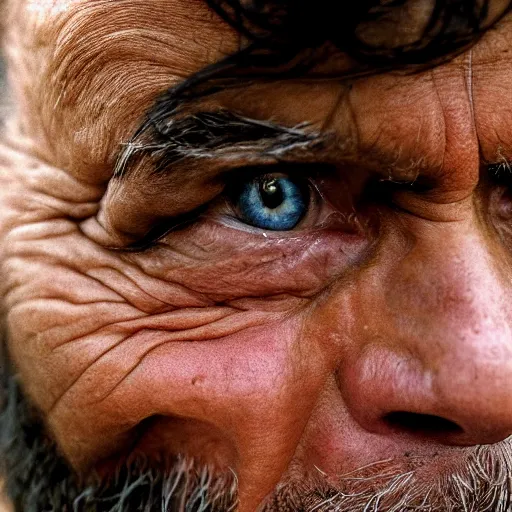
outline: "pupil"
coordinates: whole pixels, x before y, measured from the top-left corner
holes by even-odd
[[[281,205],[284,199],[282,189],[277,179],[272,179],[270,180],[265,180],[260,183],[260,195],[264,205],[270,209],[275,209]]]

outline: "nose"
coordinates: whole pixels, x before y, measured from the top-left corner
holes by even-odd
[[[512,374],[511,283],[508,263],[500,255],[501,250],[490,246],[488,236],[480,232],[475,223],[466,222],[462,230],[460,225],[448,225],[419,231],[413,246],[405,255],[392,257],[384,275],[365,276],[368,283],[380,280],[380,285],[368,295],[373,299],[357,303],[360,318],[357,329],[360,349],[355,357],[342,363],[338,375],[345,401],[360,424],[370,431],[435,439],[442,444],[473,445],[496,443],[512,435]]]

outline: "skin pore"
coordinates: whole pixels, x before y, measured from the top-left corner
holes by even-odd
[[[133,503],[155,510],[199,510],[197,495],[213,510],[341,510],[505,511],[510,509],[512,409],[511,214],[509,162],[512,157],[512,39],[509,14],[470,49],[434,67],[413,73],[386,72],[346,78],[353,61],[337,57],[322,62],[322,79],[309,70],[298,78],[246,79],[185,100],[143,130],[138,130],[162,93],[245,46],[244,38],[199,0],[13,0],[8,2],[4,45],[14,106],[0,148],[0,257],[10,370],[8,422],[2,424],[3,444],[15,445],[19,481],[10,484],[19,510],[37,509],[48,489],[68,504],[90,498],[90,510],[135,510]],[[288,230],[263,229],[242,220],[240,191],[260,175],[282,180],[289,177],[309,189],[309,205],[296,227]],[[135,476],[135,501],[116,506],[112,497],[126,496],[127,472]],[[11,442],[21,431],[33,441],[24,446]],[[46,469],[34,473],[30,460]]]

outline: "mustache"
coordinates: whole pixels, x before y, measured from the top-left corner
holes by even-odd
[[[122,464],[116,472],[105,480],[95,474],[84,480],[73,471],[47,433],[43,422],[24,395],[15,376],[11,375],[4,379],[3,411],[0,415],[0,468],[9,496],[18,512],[133,512],[232,512],[238,508],[237,481],[234,473],[219,473],[184,456],[169,458],[157,467],[140,457]],[[315,475],[280,485],[261,508],[262,512],[512,512],[512,437],[498,444],[468,450],[467,455],[455,469],[428,478],[429,464],[424,458],[409,459],[406,472],[403,461],[382,461],[343,475],[332,486],[320,471]]]
[[[323,474],[308,481],[292,482],[281,488],[270,499],[261,512],[410,512],[512,512],[512,437],[500,443],[490,446],[480,446],[469,452],[463,463],[459,463],[457,469],[426,479],[424,468],[428,467],[424,458],[419,458],[408,463],[414,468],[403,472],[403,463],[391,460],[381,461],[341,476],[336,486],[328,485]]]

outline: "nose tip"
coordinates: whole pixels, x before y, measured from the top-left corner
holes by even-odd
[[[512,372],[507,372],[509,364],[502,365],[499,380],[496,371],[482,371],[477,379],[467,378],[473,374],[474,367],[461,361],[457,368],[449,364],[437,372],[426,370],[421,362],[413,358],[402,358],[391,351],[380,349],[367,354],[362,361],[351,365],[350,371],[344,371],[347,401],[354,417],[366,430],[392,436],[396,435],[453,446],[471,446],[497,443],[512,435]],[[508,373],[510,377],[508,386],[502,375]]]
[[[434,440],[441,444],[466,446],[498,443],[512,435],[512,313],[510,307],[512,296],[512,273],[507,262],[510,255],[501,253],[489,239],[471,212],[467,219],[442,225],[413,220],[408,226],[414,226],[409,247],[400,257],[383,260],[387,266],[385,270],[369,268],[354,289],[354,319],[348,339],[351,343],[335,360],[336,378],[343,399],[355,420],[367,431]],[[346,307],[346,302],[336,302],[333,294],[332,306]]]

